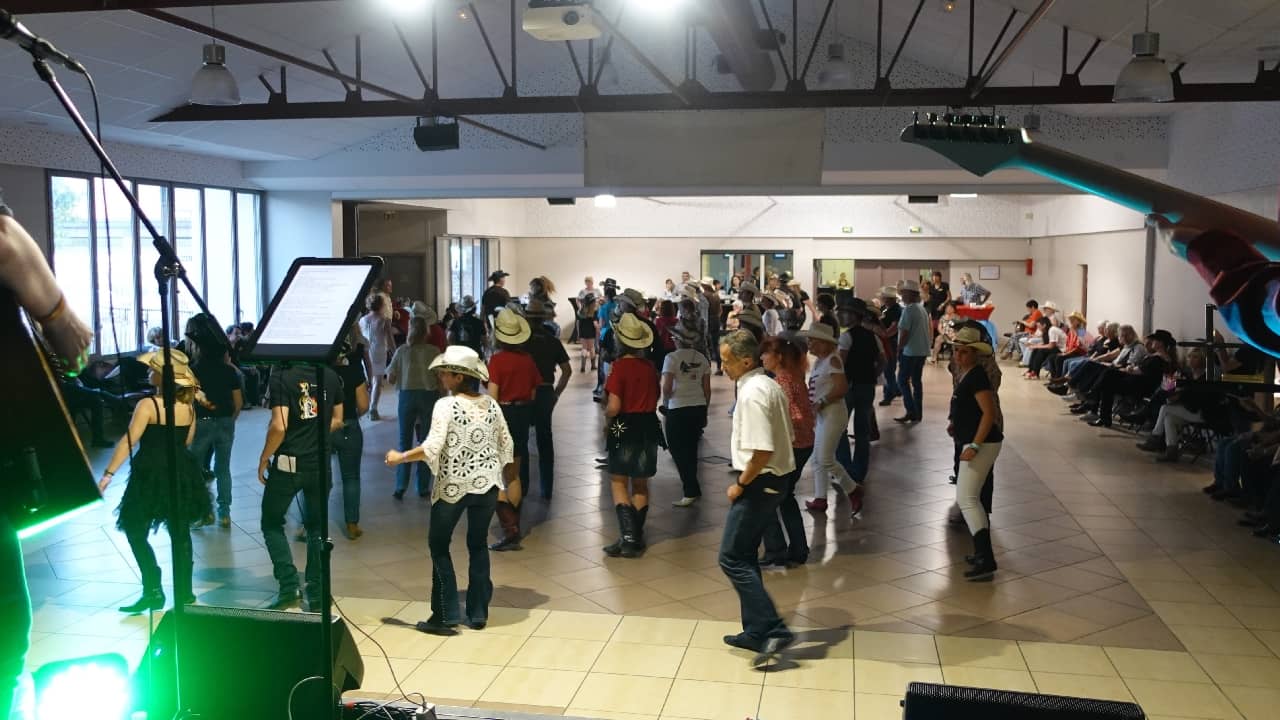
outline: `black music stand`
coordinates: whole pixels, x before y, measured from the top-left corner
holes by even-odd
[[[319,397],[326,398],[325,369],[333,365],[349,332],[383,267],[383,258],[373,256],[354,259],[298,258],[293,264],[249,342],[246,359],[261,363],[311,366],[317,370]],[[333,543],[329,535],[330,464],[327,426],[319,432],[318,455],[324,501],[319,504],[321,613],[320,631],[323,685],[332,696],[335,690],[333,679],[331,556]],[[338,715],[338,698],[326,705],[330,710],[330,720]],[[323,410],[319,419],[324,422]]]

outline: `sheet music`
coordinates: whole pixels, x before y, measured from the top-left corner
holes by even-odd
[[[342,329],[353,300],[359,294],[370,271],[367,265],[313,265],[301,267],[273,314],[270,323],[261,331],[258,346],[288,345],[326,346],[332,343]]]

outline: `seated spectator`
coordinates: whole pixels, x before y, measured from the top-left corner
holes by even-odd
[[[1109,369],[1121,369],[1140,362],[1147,354],[1146,346],[1139,338],[1135,329],[1130,325],[1121,325],[1119,333],[1120,349],[1095,357],[1069,373],[1067,384],[1074,392],[1075,403],[1070,410],[1075,414],[1091,413],[1096,407],[1090,401],[1097,384]]]
[[[1117,395],[1144,398],[1157,390],[1166,372],[1174,366],[1173,356],[1176,351],[1176,342],[1169,332],[1159,330],[1144,338],[1145,353],[1130,352],[1127,363],[1106,368],[1092,387],[1087,402],[1096,414],[1089,424],[1096,427],[1111,427],[1114,401]],[[1139,356],[1138,360],[1133,360],[1134,356]]]
[[[1068,336],[1067,331],[1060,327],[1052,324],[1052,319],[1047,315],[1041,317],[1038,322],[1039,337],[1036,342],[1024,344],[1024,349],[1028,370],[1023,376],[1027,379],[1038,379],[1046,361],[1066,349]]]
[[[1120,324],[1105,321],[1099,324],[1097,336],[1093,338],[1086,352],[1069,357],[1057,356],[1051,359],[1051,364],[1056,366],[1051,372],[1051,377],[1047,389],[1055,394],[1066,395],[1070,390],[1068,383],[1071,376],[1079,370],[1086,362],[1108,354],[1120,348],[1119,332]]]
[[[1138,445],[1139,449],[1160,453],[1157,457],[1158,462],[1175,462],[1179,456],[1179,439],[1183,428],[1188,424],[1205,422],[1205,418],[1201,413],[1201,408],[1221,397],[1223,393],[1219,390],[1194,386],[1179,389],[1178,380],[1201,380],[1205,378],[1206,360],[1204,352],[1196,347],[1187,354],[1186,362],[1173,373],[1167,374],[1160,390],[1156,392],[1139,417],[1125,417],[1127,421],[1140,421],[1153,414],[1152,430],[1146,439]]]
[[[942,306],[941,314],[937,322],[937,332],[935,336],[930,359],[930,364],[937,364],[938,358],[942,350],[950,346],[954,341],[957,323],[963,319],[957,314],[955,302],[947,301]]]
[[[73,415],[80,410],[88,410],[90,415],[90,429],[91,439],[89,445],[95,448],[106,448],[113,447],[115,443],[106,438],[105,431],[104,411],[108,403],[119,404],[121,399],[104,391],[88,387],[78,378],[61,380],[60,386],[68,411]]]
[[[1005,337],[1009,338],[1000,354],[1001,359],[1007,359],[1021,355],[1021,344],[1024,339],[1037,331],[1037,322],[1043,315],[1036,300],[1031,299],[1026,302],[1027,314],[1020,320],[1014,322],[1014,332],[1006,333]]]

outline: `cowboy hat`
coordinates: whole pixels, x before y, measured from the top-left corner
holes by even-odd
[[[746,324],[761,330],[765,329],[762,316],[759,310],[754,307],[746,307],[741,310],[737,316],[740,324]]]
[[[698,329],[682,323],[670,328],[669,332],[678,343],[692,347],[697,347],[701,345],[703,340],[703,335]]]
[[[499,342],[510,345],[520,345],[528,340],[531,332],[527,320],[515,311],[508,307],[501,310],[496,317],[494,324],[495,339]]]
[[[918,281],[909,279],[903,281],[900,292],[910,292],[918,294],[920,293],[920,286]]]
[[[1046,301],[1041,304],[1041,309],[1046,310],[1051,309],[1055,311],[1059,309],[1055,302],[1051,301]]]
[[[842,310],[865,314],[868,312],[868,306],[865,300],[855,297],[850,297],[839,304],[836,310]]]
[[[554,307],[549,303],[539,298],[530,298],[524,309],[524,317],[531,319],[547,319],[555,317]]]
[[[801,283],[799,279],[792,277],[787,283],[788,286],[796,287],[800,287]]]
[[[633,308],[638,309],[646,305],[646,301],[643,293],[633,288],[627,288],[619,295],[615,299],[620,302],[624,302],[631,305]]]
[[[899,295],[897,288],[890,286],[884,286],[879,291],[878,296],[882,298],[891,298],[896,299]]]
[[[990,344],[982,342],[980,333],[977,329],[970,327],[960,329],[951,343],[956,346],[963,346],[971,348],[981,355],[987,356],[992,354],[993,350]]]
[[[1087,321],[1084,315],[1079,311],[1074,311],[1068,315],[1068,319],[1075,319],[1083,326],[1087,324]]]
[[[502,270],[495,270],[489,277],[489,282],[495,282],[500,279],[511,276],[510,274]]]
[[[458,304],[458,308],[461,313],[466,314],[474,312],[476,309],[476,303],[474,299],[471,295],[465,295]]]
[[[451,345],[441,354],[435,357],[429,366],[429,370],[442,370],[476,378],[483,382],[489,382],[489,375],[485,364],[474,350],[468,347],[460,345]]]
[[[437,323],[439,319],[437,313],[423,301],[419,300],[414,302],[411,308],[410,318],[422,317],[428,325],[433,325]]]
[[[738,291],[740,293],[749,292],[753,294],[759,294],[759,289],[754,283],[750,282],[744,282],[739,286]]]
[[[835,332],[830,326],[824,322],[816,322],[812,324],[808,330],[796,334],[811,341],[822,341],[834,344],[838,342]]]
[[[176,349],[170,349],[171,359],[173,368],[175,385],[182,387],[195,387],[198,383],[189,366],[189,359],[186,354]],[[162,374],[164,366],[164,358],[162,349],[138,355],[137,361],[147,366],[150,370]]]
[[[614,326],[614,332],[619,341],[627,347],[641,349],[649,348],[653,342],[653,331],[648,325],[641,321],[632,313],[623,313]]]

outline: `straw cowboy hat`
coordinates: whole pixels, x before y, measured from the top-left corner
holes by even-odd
[[[496,341],[510,345],[521,345],[529,339],[531,332],[530,327],[526,319],[510,308],[504,308],[497,316],[494,323],[494,330]]]
[[[1087,321],[1084,315],[1079,311],[1074,311],[1068,315],[1068,319],[1074,319],[1078,321],[1082,326],[1087,325]]]
[[[175,382],[178,387],[194,387],[198,385],[196,378],[189,366],[189,357],[184,353],[175,349],[170,350]],[[162,374],[164,366],[163,350],[158,350],[138,355],[137,361],[147,366],[150,370]]]
[[[410,314],[411,318],[422,317],[428,325],[435,325],[439,320],[438,313],[424,302],[420,300],[413,303]]]
[[[993,352],[991,345],[981,340],[981,335],[977,329],[970,327],[966,327],[958,331],[952,343],[954,346],[965,346],[971,348],[981,355],[991,355]]]
[[[451,345],[441,354],[436,357],[429,366],[430,370],[441,370],[460,374],[475,378],[487,383],[490,378],[485,364],[474,350],[468,347],[459,345]]]
[[[838,340],[833,329],[829,325],[824,322],[814,322],[808,330],[798,333],[798,336],[808,339],[810,341],[822,341],[836,344]]]
[[[624,313],[614,325],[614,332],[619,341],[624,345],[631,348],[642,349],[649,348],[653,342],[653,331],[648,325],[641,321],[632,313]]]
[[[1041,310],[1047,310],[1051,309],[1056,311],[1059,309],[1056,303],[1050,300],[1051,301],[1045,301],[1041,306]]]

